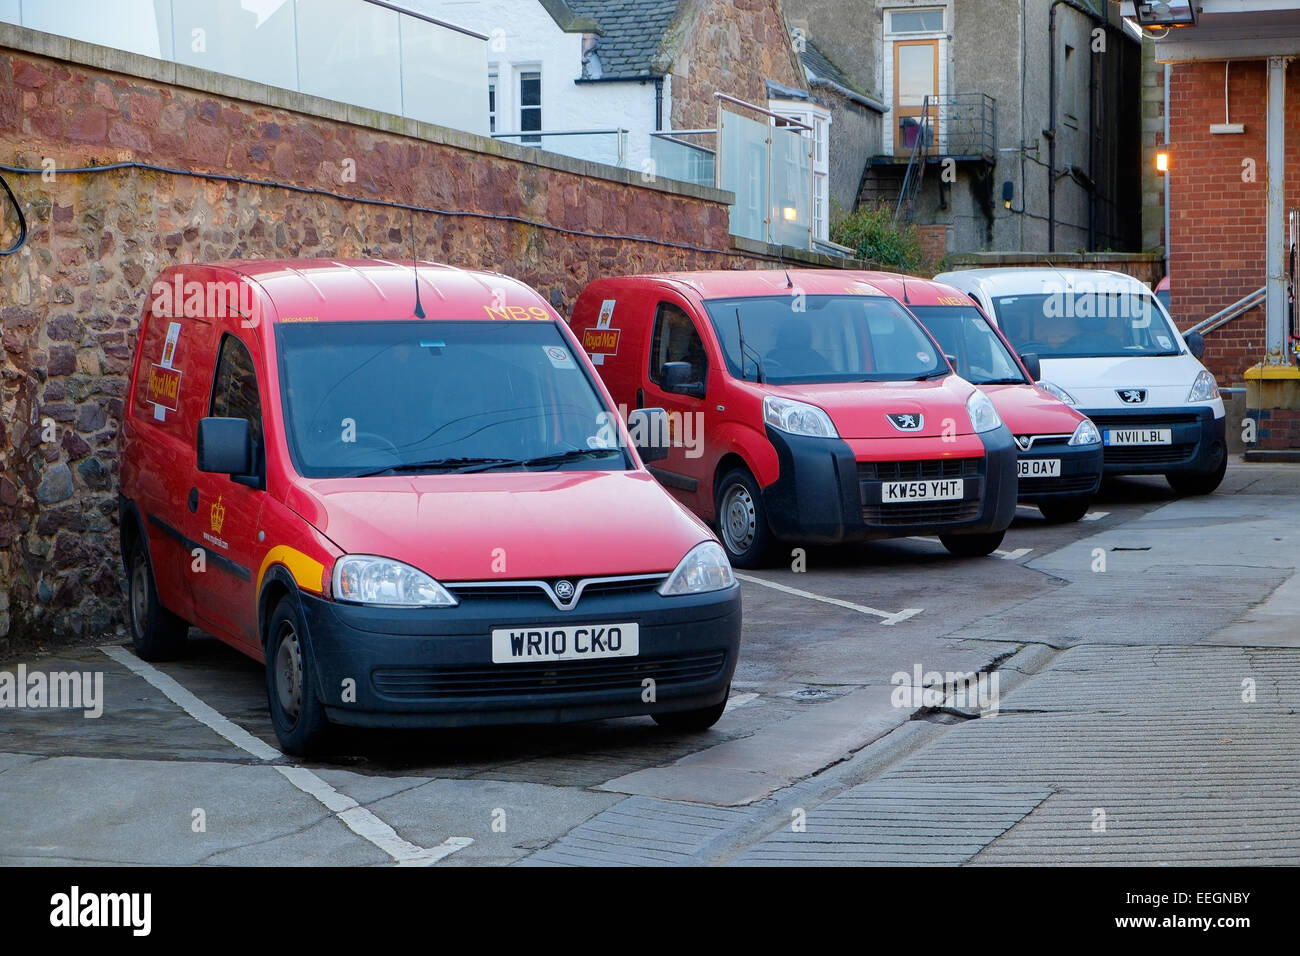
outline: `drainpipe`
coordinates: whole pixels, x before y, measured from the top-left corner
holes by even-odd
[[[1095,150],[1099,110],[1097,108],[1097,73],[1096,69],[1098,54],[1090,52],[1089,61],[1089,69],[1088,172],[1092,185],[1089,189],[1089,219],[1088,248],[1089,252],[1097,250],[1097,172],[1095,164]]]
[[[1164,175],[1164,229],[1165,275],[1170,275],[1171,255],[1171,187],[1172,169],[1167,169]],[[1164,64],[1164,149],[1168,152],[1170,148],[1170,139],[1171,121],[1170,116],[1172,64]]]
[[[655,128],[657,132],[663,130],[663,108],[664,104],[663,91],[663,85],[664,81],[662,76],[655,78],[655,106],[656,124]]]
[[[1286,171],[1285,134],[1286,109],[1285,96],[1285,78],[1289,58],[1274,56],[1268,58],[1267,147],[1268,180],[1266,234],[1266,335],[1267,350],[1265,365],[1285,365],[1287,325],[1286,318],[1286,258],[1285,175]]]

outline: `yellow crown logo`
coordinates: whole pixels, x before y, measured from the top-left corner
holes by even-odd
[[[225,513],[225,509],[222,503],[222,496],[219,496],[218,501],[211,506],[210,513],[210,528],[213,533],[220,534],[224,521]]]

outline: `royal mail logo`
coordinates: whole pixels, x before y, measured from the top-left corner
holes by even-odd
[[[585,330],[583,334],[583,347],[590,355],[616,355],[621,332],[619,329],[609,328],[594,328]]]
[[[218,500],[211,506],[210,513],[210,528],[213,533],[218,534],[221,532],[224,522],[225,510],[220,494]]]
[[[154,404],[173,410],[178,410],[179,385],[181,378],[180,371],[155,364],[151,366],[147,387],[147,399]]]

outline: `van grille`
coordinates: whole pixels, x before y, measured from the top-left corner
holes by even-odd
[[[1089,414],[1089,416],[1098,428],[1113,428],[1128,429],[1152,426],[1181,425],[1194,425],[1200,422],[1198,415],[1185,413],[1171,413],[1146,415],[1139,412],[1128,415]]]
[[[1110,446],[1104,450],[1104,460],[1106,464],[1137,465],[1175,463],[1188,459],[1195,452],[1196,444],[1177,444],[1165,446]]]
[[[660,689],[718,678],[726,663],[727,655],[724,650],[656,657],[519,664],[480,665],[431,668],[381,668],[372,672],[372,683],[377,694],[390,698],[440,700],[500,699],[624,690],[640,693],[645,678],[652,678]]]
[[[1058,478],[1020,478],[1018,484],[1018,496],[1022,498],[1032,497],[1036,494],[1055,493],[1084,493],[1093,491],[1098,483],[1098,475],[1090,475],[1066,476]]]
[[[980,500],[967,501],[943,501],[864,506],[862,510],[863,519],[868,525],[890,527],[914,525],[925,525],[973,520],[979,515]]]
[[[887,481],[977,477],[983,474],[984,458],[953,459],[899,461],[861,461],[857,463],[859,481]]]

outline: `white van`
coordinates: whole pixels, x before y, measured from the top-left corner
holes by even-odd
[[[971,269],[941,274],[935,278],[967,293],[999,326],[1020,353],[1039,356],[1043,387],[1090,418],[1103,433],[1105,474],[1163,474],[1179,494],[1209,494],[1220,484],[1226,469],[1225,412],[1216,381],[1200,362],[1205,342],[1197,332],[1181,336],[1167,312],[1147,286],[1131,276],[1109,271],[1045,268]]]

